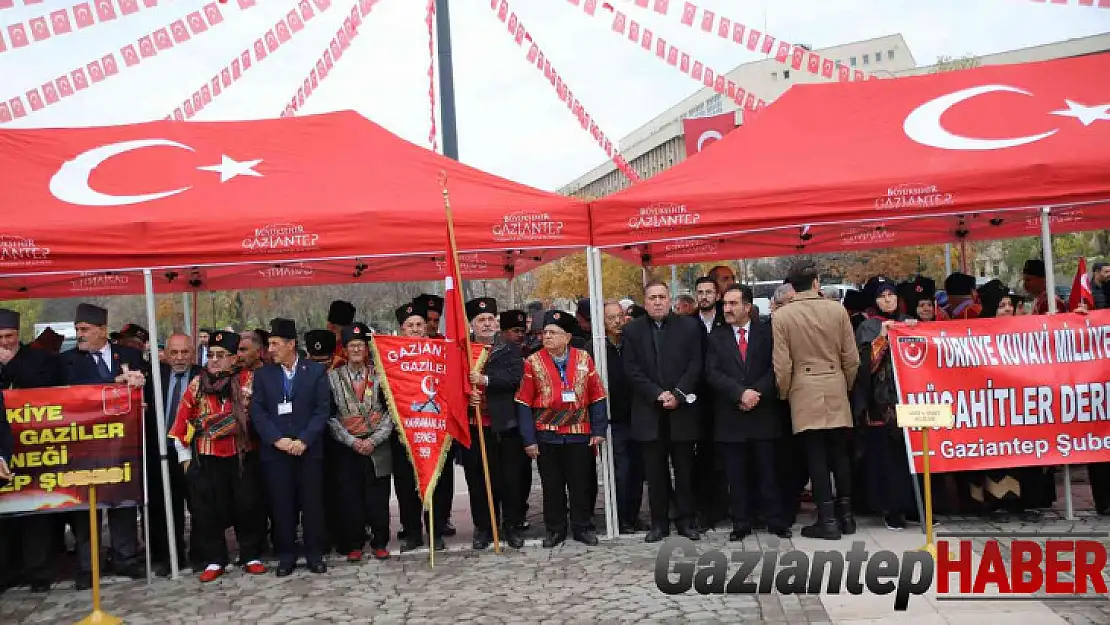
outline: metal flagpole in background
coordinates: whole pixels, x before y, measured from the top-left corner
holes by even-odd
[[[172,579],[179,578],[179,566],[173,514],[170,476],[167,455],[167,433],[160,363],[157,350],[158,333],[155,310],[155,302],[152,276],[150,269],[143,269],[144,278],[147,320],[150,333],[149,348],[154,396],[159,455],[163,488],[163,504],[165,509],[166,527]],[[149,533],[149,516],[144,516],[144,523]],[[149,539],[148,541],[148,568],[149,566]],[[147,475],[144,469],[144,486]]]
[[[459,161],[454,88],[449,6],[448,0],[436,0],[436,32],[439,82],[440,125],[442,137],[443,154],[449,158]]]
[[[193,307],[192,302],[192,295],[187,292],[182,294],[184,325],[183,323],[184,333],[193,339],[193,316],[191,311]]]
[[[1045,266],[1046,282],[1046,296],[1048,307],[1048,314],[1057,314],[1054,264],[1050,223],[1051,206],[1042,207],[1040,217],[1041,225],[1042,253]],[[1065,487],[1065,497],[1066,519],[1070,521],[1075,519],[1071,486],[1071,478],[1070,465],[1065,464],[1063,467]]]
[[[945,278],[952,274],[952,247],[951,243],[946,243],[944,247],[945,253]]]

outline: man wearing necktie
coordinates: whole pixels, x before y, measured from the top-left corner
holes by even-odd
[[[167,338],[165,346],[166,362],[161,364],[161,374],[167,433],[171,429],[186,389],[191,381],[200,374],[201,368],[195,364],[191,338],[183,334],[175,334]],[[167,451],[171,485],[171,497],[178,554],[185,554],[184,525],[184,514],[188,498],[188,485],[174,446],[169,444]],[[164,534],[152,532],[152,558],[161,567],[168,562],[168,547]],[[156,524],[151,527],[164,527],[161,510],[156,513],[151,509],[152,524],[161,521],[161,525]],[[187,560],[192,562],[192,549]]]
[[[776,441],[785,434],[776,392],[772,357],[773,349],[771,329],[752,317],[753,293],[750,287],[734,284],[724,293],[723,308],[726,325],[714,329],[709,338],[706,367],[708,381],[714,392],[714,438],[720,447],[724,459],[729,488],[729,499],[733,525],[729,540],[740,541],[751,534],[754,514],[751,503],[758,502],[770,532],[782,538],[791,538],[791,532],[781,506],[780,489],[772,486],[780,479],[775,470]]]
[[[60,361],[62,380],[65,385],[106,384],[129,384],[144,387],[144,397],[148,406],[153,406],[153,390],[145,374],[148,366],[139,351],[123,345],[112,345],[108,342],[107,311],[99,307],[82,303],[77,308],[75,319],[78,346],[61,354]],[[117,573],[137,579],[145,578],[146,572],[139,555],[137,517],[135,507],[141,502],[129,502],[129,506],[110,508],[106,513],[111,538],[110,551],[113,568]],[[88,512],[74,512],[69,519],[77,545],[78,564],[75,582],[78,590],[91,588],[91,554],[89,540]],[[148,414],[144,418],[148,443],[156,440],[156,421]],[[151,511],[162,505],[161,500],[154,498],[157,479],[152,479],[148,481]],[[157,444],[149,444],[146,467],[156,466],[158,461]],[[159,526],[151,526],[152,539]]]

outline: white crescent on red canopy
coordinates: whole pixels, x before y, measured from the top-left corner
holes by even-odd
[[[148,147],[171,147],[194,152],[193,147],[166,139],[139,139],[110,144],[90,149],[65,162],[51,178],[49,186],[50,192],[61,201],[76,205],[89,206],[121,206],[158,200],[179,194],[193,187],[189,186],[165,191],[134,195],[116,195],[99,192],[90,186],[90,177],[96,168],[116,156]],[[219,173],[221,184],[241,175],[261,177],[253,168],[261,163],[261,159],[240,162],[223,155],[220,164],[197,167],[198,170]]]

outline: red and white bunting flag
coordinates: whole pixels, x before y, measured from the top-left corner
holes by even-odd
[[[865,80],[866,74],[859,70],[853,70],[853,81],[860,81]]]
[[[766,55],[770,54],[773,48],[776,41],[774,37],[769,36],[765,36],[763,40],[763,44],[761,50],[762,53]]]
[[[730,36],[732,25],[730,18],[721,17],[719,21],[717,31],[720,38],[726,39]]]
[[[688,53],[682,53],[680,64],[680,70],[685,73],[690,71],[690,64],[691,58]]]
[[[687,1],[684,6],[681,21],[682,24],[688,26],[692,26],[697,12],[697,7],[693,4]]]
[[[653,34],[650,29],[644,28],[643,31],[641,43],[641,47],[645,50],[651,51],[653,42]]]
[[[747,48],[752,51],[754,51],[757,49],[760,38],[762,33],[754,28],[749,30],[749,32],[747,44]]]
[[[837,66],[838,81],[842,82],[846,82],[850,80],[851,72],[848,66],[841,64]]]
[[[822,69],[821,73],[823,77],[828,78],[832,78],[834,70],[834,63],[832,59],[824,58],[822,61]]]
[[[790,56],[790,44],[786,42],[780,41],[778,47],[775,57],[775,60],[780,63],[785,63]]]
[[[655,12],[666,15],[669,10],[669,0],[654,0],[654,8]]]
[[[808,56],[808,61],[807,70],[812,74],[817,74],[820,70],[820,65],[821,57],[816,54],[811,52]]]
[[[585,0],[584,6],[583,8],[584,12],[591,16],[594,16],[596,11],[597,5],[597,0]]]
[[[805,59],[806,50],[799,46],[794,46],[792,50],[792,66],[794,70],[799,70],[803,67]]]
[[[743,44],[745,40],[746,27],[743,23],[735,22],[733,26],[733,31],[732,36],[733,42],[739,44]]]
[[[691,72],[691,77],[695,80],[701,80],[703,75],[704,65],[699,61],[695,60],[692,67]]]
[[[634,20],[630,20],[628,28],[628,36],[630,41],[635,42],[640,42],[640,27],[638,23]]]
[[[701,24],[701,29],[705,32],[713,32],[716,16],[713,11],[703,9]]]
[[[657,37],[655,45],[655,53],[657,57],[661,59],[665,59],[667,55],[666,52],[667,47],[667,43],[665,39],[661,37]]]
[[[612,25],[612,31],[623,34],[625,32],[626,24],[626,16],[622,12],[616,11]]]

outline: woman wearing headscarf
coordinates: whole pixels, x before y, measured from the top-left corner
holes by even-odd
[[[872,508],[882,513],[887,527],[898,532],[906,527],[906,514],[914,511],[913,492],[914,484],[908,467],[904,433],[897,425],[895,407],[898,403],[888,332],[892,325],[907,320],[899,311],[899,303],[895,283],[884,276],[875,276],[865,284],[864,293],[872,304],[856,331],[856,339],[860,352],[860,371],[853,394],[854,408],[865,452],[863,460],[866,488]]]
[[[903,284],[899,294],[905,307],[905,316],[921,321],[937,321],[937,310],[935,301],[936,289],[936,282],[929,278],[919,276],[912,281]]]
[[[207,566],[200,576],[200,582],[211,582],[221,576],[230,563],[224,529],[234,526],[240,555],[240,564],[248,574],[260,575],[267,571],[261,560],[266,538],[266,521],[255,441],[251,431],[248,409],[253,372],[234,367],[240,336],[231,332],[219,331],[214,333],[208,345],[208,358],[202,373],[191,381],[183,396],[168,436],[173,440],[189,486],[193,549]]]

